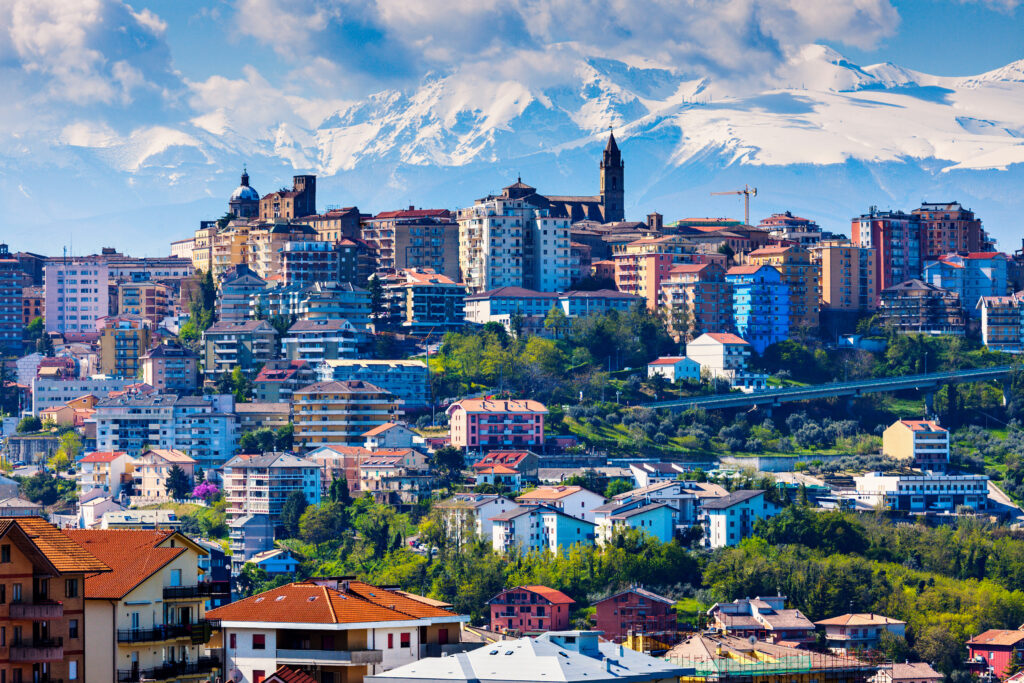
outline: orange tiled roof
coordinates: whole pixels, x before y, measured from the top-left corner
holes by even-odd
[[[704,333],[709,337],[718,342],[725,344],[737,344],[748,345],[750,344],[738,336],[730,333]]]
[[[989,646],[1012,646],[1024,641],[1024,631],[1020,630],[1012,630],[990,629],[974,637],[967,641],[967,645],[982,648]]]
[[[388,422],[377,426],[362,434],[362,436],[375,436],[396,427],[401,426],[394,422]]]
[[[175,531],[113,529],[101,530],[77,529],[66,529],[63,533],[72,540],[106,563],[113,570],[108,573],[87,576],[85,583],[85,598],[120,599],[170,562],[186,551],[186,547],[157,547]]]
[[[111,570],[103,561],[63,534],[56,527],[39,517],[16,518],[0,519],[0,537],[6,536],[15,526],[24,533],[59,572],[106,572]]]
[[[547,413],[546,407],[538,401],[527,399],[465,399],[452,404],[452,408],[457,407],[469,413],[502,413],[535,412]]]
[[[110,462],[123,455],[127,455],[127,453],[122,451],[111,451],[105,452],[97,451],[90,453],[77,462],[82,463],[99,463]]]
[[[405,614],[420,618],[439,616],[452,616],[453,612],[390,589],[377,587],[367,583],[353,580],[349,582],[349,591],[375,604],[396,609]]]
[[[272,674],[266,679],[267,683],[317,683],[313,677],[300,669],[295,669],[282,665]]]
[[[583,490],[582,486],[542,486],[516,498],[516,501],[525,500],[558,500]]]
[[[526,590],[540,595],[553,604],[575,604],[574,600],[560,591],[541,585],[528,585],[508,590]]]

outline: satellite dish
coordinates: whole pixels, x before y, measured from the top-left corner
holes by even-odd
[[[751,634],[748,638],[748,642],[753,646],[757,641],[757,637]]]

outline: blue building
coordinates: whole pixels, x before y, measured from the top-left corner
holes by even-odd
[[[727,271],[725,278],[732,286],[733,321],[737,334],[749,343],[758,354],[762,354],[769,345],[788,339],[790,298],[789,286],[783,282],[780,271],[770,265],[747,265],[733,267]]]
[[[983,310],[977,306],[981,297],[998,297],[1005,296],[1007,292],[1007,256],[999,252],[972,252],[965,254],[944,254],[935,261],[929,261],[924,267],[924,279],[928,283],[959,294],[961,303],[967,314],[972,317],[980,317]]]

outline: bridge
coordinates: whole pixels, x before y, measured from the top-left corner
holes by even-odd
[[[768,408],[790,402],[843,397],[857,397],[873,393],[893,392],[907,390],[916,390],[924,392],[927,409],[931,412],[934,393],[943,385],[1008,379],[1012,366],[998,366],[987,368],[919,374],[885,378],[829,383],[808,386],[761,390],[750,393],[736,393],[691,397],[682,399],[640,404],[644,407],[663,409],[681,409],[698,408],[706,410],[733,408],[755,407]],[[1004,405],[1007,400],[1007,392],[1004,384],[1003,391]]]

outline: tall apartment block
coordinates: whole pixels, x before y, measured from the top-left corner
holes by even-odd
[[[855,245],[845,241],[823,241],[811,249],[812,258],[821,266],[821,307],[823,311],[856,311],[869,310],[875,307],[877,298],[876,255],[874,249]]]
[[[20,350],[22,345],[23,291],[25,276],[21,268],[20,262],[10,253],[6,244],[0,244],[0,348],[7,350]]]
[[[852,242],[857,246],[874,249],[875,255],[876,291],[878,292],[903,282],[922,277],[923,260],[921,216],[914,214],[909,214],[899,211],[878,211],[876,207],[871,207],[870,211],[852,220]]]
[[[770,265],[780,272],[783,282],[789,287],[790,299],[789,311],[791,328],[798,326],[817,327],[819,322],[820,266],[812,261],[810,252],[802,246],[771,246],[757,249],[749,254],[750,262],[755,265]]]
[[[382,212],[364,222],[362,228],[362,239],[376,248],[378,273],[392,273],[406,269],[430,269],[455,281],[459,280],[459,224],[447,209],[418,209],[411,206],[404,210]]]
[[[103,262],[77,262],[70,259],[66,261],[46,263],[44,270],[45,322],[46,331],[59,333],[69,338],[94,339],[98,338],[97,319],[107,317],[109,310],[109,267]]]
[[[670,329],[678,337],[689,340],[708,332],[724,332],[732,329],[732,286],[725,281],[725,270],[719,264],[706,263],[702,264],[680,264],[671,268],[661,287],[661,305],[667,312]]]
[[[737,334],[751,345],[758,354],[762,354],[769,345],[788,339],[790,294],[788,285],[783,282],[781,274],[776,268],[766,265],[747,265],[730,268],[724,278],[732,285],[733,321]]]
[[[941,254],[977,252],[986,250],[986,237],[980,220],[976,218],[974,212],[964,208],[956,201],[947,203],[933,203],[925,202],[911,213],[919,217],[922,230],[922,256],[927,259],[937,259]]]

